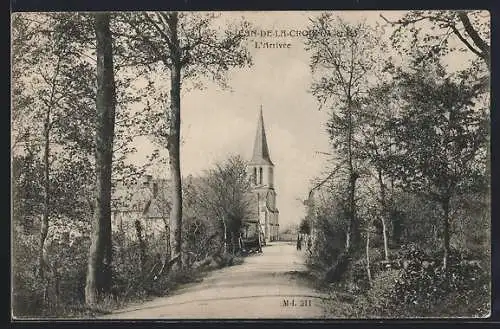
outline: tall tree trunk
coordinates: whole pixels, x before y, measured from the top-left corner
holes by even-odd
[[[113,67],[112,35],[110,29],[110,13],[96,13],[95,18],[95,29],[97,45],[96,49],[97,55],[97,95],[96,102],[97,118],[95,144],[96,171],[95,210],[93,216],[92,239],[89,255],[85,293],[85,300],[88,305],[96,304],[100,294],[109,291],[111,283],[111,257],[112,252],[111,229],[111,182],[114,128],[115,118],[115,85]]]
[[[233,256],[235,251],[234,246],[234,236],[232,231],[230,229],[229,234],[230,251],[230,252]]]
[[[346,233],[345,248],[346,252],[348,250],[350,250],[351,246],[351,232],[350,225],[347,229]]]
[[[347,161],[349,174],[348,191],[348,204],[347,215],[348,223],[346,231],[346,238],[344,251],[337,259],[334,265],[328,269],[325,275],[325,279],[327,282],[331,282],[340,278],[345,272],[349,272],[349,266],[351,265],[352,253],[359,248],[361,241],[361,234],[356,212],[356,183],[359,176],[354,167],[352,144],[353,133],[352,112],[352,100],[350,90],[350,88],[347,93],[347,119],[348,123],[347,138]],[[352,276],[352,272],[347,274]]]
[[[368,280],[371,285],[371,283],[372,279],[370,265],[370,256],[369,251],[370,253],[370,240],[371,226],[369,223],[366,233],[366,267]]]
[[[165,231],[166,241],[165,240],[166,246],[166,250],[165,254],[169,256],[168,257],[169,259],[171,254],[170,239],[170,226],[169,224],[166,216],[163,216],[163,219]]]
[[[42,280],[44,279],[46,266],[48,265],[47,256],[45,248],[45,243],[48,233],[50,213],[50,164],[49,160],[50,154],[50,136],[52,125],[52,120],[51,116],[54,105],[54,100],[56,89],[56,82],[61,66],[61,56],[58,56],[57,63],[54,75],[51,82],[51,91],[49,103],[46,109],[44,125],[44,148],[43,161],[44,175],[43,186],[44,190],[43,211],[40,232],[39,266],[39,275]]]
[[[450,250],[450,225],[449,221],[450,203],[450,197],[446,196],[442,201],[442,206],[444,214],[443,219],[443,269],[447,270]]]
[[[180,115],[181,111],[180,93],[181,87],[181,56],[177,30],[178,20],[177,13],[171,13],[168,21],[171,45],[170,50],[172,63],[170,65],[170,78],[171,86],[170,95],[171,99],[170,112],[166,117],[170,120],[168,148],[170,169],[172,184],[172,207],[170,215],[170,233],[171,255],[171,259],[178,255],[177,267],[182,269],[182,258],[181,254],[182,242],[182,193],[180,159],[180,127],[181,119]]]
[[[351,172],[349,182],[349,211],[348,215],[349,219],[348,235],[347,240],[350,243],[347,243],[347,253],[351,253],[360,243],[361,237],[359,228],[359,224],[357,220],[356,213],[356,206],[355,193],[357,177],[357,173],[351,168]]]
[[[137,240],[138,238],[140,252],[141,272],[145,270],[147,253],[146,252],[146,244],[144,240],[143,233],[143,229],[140,220],[136,220],[135,222],[136,234]]]
[[[41,280],[44,280],[45,276],[46,261],[45,260],[46,255],[45,246],[45,242],[48,234],[49,218],[50,187],[50,183],[49,179],[50,171],[49,157],[50,151],[50,127],[49,129],[50,121],[50,108],[47,112],[46,117],[44,133],[44,153],[43,157],[44,171],[44,181],[43,185],[44,189],[43,212],[40,230],[39,259],[39,276]]]
[[[350,254],[352,250],[356,248],[360,242],[361,238],[359,227],[356,216],[356,202],[355,198],[356,190],[356,183],[358,175],[354,168],[352,150],[353,127],[352,120],[352,101],[350,91],[349,91],[347,96],[348,104],[348,122],[347,143],[349,178],[349,186],[348,199],[349,209],[348,214],[349,220],[348,235],[347,241],[349,241],[346,252]]]
[[[225,218],[222,218],[224,234],[223,235],[223,253],[226,254],[227,252],[227,227]]]
[[[384,248],[384,257],[385,261],[389,261],[389,252],[388,243],[387,232],[386,221],[384,217],[381,217],[382,229],[383,238]]]
[[[390,212],[388,208],[386,194],[385,186],[383,181],[382,172],[379,168],[378,171],[378,178],[380,189],[380,194],[382,210],[381,222],[382,224],[382,231],[384,247],[384,252],[385,260],[388,261],[389,259],[389,251],[388,246],[387,229],[386,222],[388,219]]]

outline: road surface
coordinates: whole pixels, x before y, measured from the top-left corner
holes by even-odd
[[[178,290],[171,296],[163,297],[124,309],[116,311],[100,318],[105,319],[245,319],[263,319],[278,318],[282,319],[313,318],[324,318],[323,295],[315,290],[308,276],[304,263],[303,252],[297,251],[294,244],[283,242],[275,242],[263,248],[263,253],[246,257],[243,264],[225,268],[211,272],[200,282],[188,285]]]

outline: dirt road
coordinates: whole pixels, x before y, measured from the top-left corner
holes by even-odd
[[[263,253],[247,257],[242,265],[237,265],[212,272],[201,282],[188,285],[176,291],[174,295],[160,298],[138,305],[123,309],[102,317],[102,319],[213,319],[222,318],[244,319],[279,318],[284,319],[311,318],[324,318],[322,295],[315,290],[307,276],[302,252],[297,251],[293,244],[282,242],[275,242],[263,249]]]

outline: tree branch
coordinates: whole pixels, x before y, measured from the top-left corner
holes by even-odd
[[[334,176],[344,163],[346,161],[342,161],[342,162],[338,164],[336,168],[325,178],[317,184],[310,190],[309,194],[309,198],[311,198],[312,194],[313,191],[320,187],[332,177]]]
[[[484,56],[483,53],[482,53],[473,47],[463,36],[460,32],[456,27],[455,25],[450,25],[450,27],[455,35],[467,46],[467,48],[477,55],[482,58]]]
[[[474,43],[482,52],[481,58],[487,63],[489,68],[490,62],[490,57],[489,59],[490,51],[490,46],[480,37],[478,33],[472,25],[467,15],[467,13],[462,11],[463,12],[458,12],[458,16],[460,20],[464,26],[466,32],[470,36]]]
[[[145,17],[148,21],[158,32],[164,39],[170,48],[174,46],[173,45],[169,37],[165,32],[154,20],[147,12],[143,12]],[[159,17],[162,22],[164,26],[168,26],[168,24],[165,20],[160,13],[156,13],[157,17]]]
[[[480,37],[478,33],[472,25],[466,13],[464,12],[459,12],[458,15],[467,33],[471,38],[474,42],[475,45],[479,48],[486,54],[490,52],[490,46]]]

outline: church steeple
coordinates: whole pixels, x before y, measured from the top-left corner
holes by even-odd
[[[274,188],[274,165],[271,160],[265,131],[262,107],[261,105],[259,114],[252,158],[247,167],[247,171],[253,191],[256,197],[257,213],[257,220],[261,229],[264,234],[264,241],[268,242],[278,239],[279,235],[278,210],[276,206],[276,192]]]
[[[252,158],[249,165],[267,165],[274,166],[270,158],[269,149],[267,143],[266,135],[264,125],[263,113],[262,109],[262,105],[261,105],[257,128],[254,145],[253,154]]]

